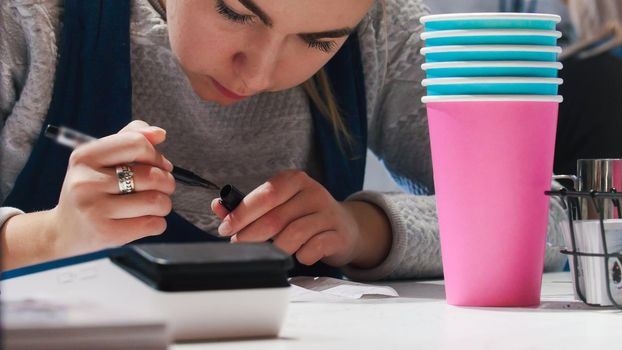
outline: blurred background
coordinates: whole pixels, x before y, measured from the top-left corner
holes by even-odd
[[[532,12],[556,14],[561,16],[562,20],[557,29],[562,32],[563,37],[558,41],[564,50],[561,58],[564,68],[560,73],[560,78],[564,79],[564,83],[559,89],[565,100],[560,107],[559,121],[555,159],[555,174],[576,174],[576,159],[611,158],[622,158],[622,143],[619,136],[622,131],[622,0],[424,0],[433,14],[446,13],[481,12]],[[377,191],[401,191],[378,159],[369,151],[365,184],[365,189]]]
[[[559,14],[563,20],[558,29],[564,33],[561,43],[564,45],[574,40],[575,36],[569,18],[567,6],[560,0],[464,0],[460,1],[450,0],[423,0],[430,8],[433,13],[451,13],[474,12],[535,12],[555,14]],[[590,1],[601,1],[599,0],[587,0]]]

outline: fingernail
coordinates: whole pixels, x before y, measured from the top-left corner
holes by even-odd
[[[173,171],[174,167],[174,164],[173,166],[172,162],[165,158],[165,162],[168,168],[168,171]]]
[[[166,130],[159,127],[153,126],[151,126],[146,129],[153,132],[162,132],[162,133],[166,134]]]
[[[218,229],[219,234],[222,236],[226,236],[230,234],[232,229],[230,221],[225,219],[221,224]]]

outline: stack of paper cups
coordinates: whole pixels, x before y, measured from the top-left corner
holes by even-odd
[[[422,83],[429,91],[422,101],[427,104],[447,300],[449,304],[464,306],[530,306],[539,305],[548,215],[548,197],[543,193],[550,189],[558,109],[562,97],[557,95],[562,80],[556,77],[562,66],[556,59],[561,50],[556,43],[561,34],[554,30],[560,16],[542,14],[482,13],[426,16],[421,19],[426,30],[422,37],[427,46],[421,52],[427,57],[423,68],[428,76]]]

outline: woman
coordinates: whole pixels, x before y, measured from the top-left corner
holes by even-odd
[[[559,89],[565,100],[560,107],[555,159],[555,172],[559,174],[576,174],[577,159],[610,158],[622,158],[622,146],[619,142],[619,135],[622,128],[622,120],[619,116],[622,112],[622,60],[616,56],[616,50],[622,47],[622,3],[617,0],[567,0],[568,9],[579,39],[576,44],[565,49],[562,59],[564,67],[559,76],[564,79],[564,83]]]
[[[1,215],[4,268],[10,268],[126,243],[158,234],[164,241],[205,240],[214,231],[236,243],[273,240],[274,244],[315,269],[295,273],[334,274],[334,270],[318,267],[317,261],[342,269],[349,277],[363,279],[404,278],[438,276],[442,273],[434,202],[433,189],[425,108],[420,102],[422,77],[418,18],[426,11],[420,0],[365,0],[272,2],[265,0],[134,0],[129,3],[130,14],[123,12],[125,2],[49,0],[36,3],[20,0],[2,1],[0,40],[2,83],[0,90],[3,126],[0,153],[1,194],[5,204]],[[233,213],[228,213],[214,198],[217,194],[173,184],[171,162],[220,183],[232,183],[249,194]],[[361,192],[366,147],[376,152],[395,176],[415,194],[390,194]],[[82,146],[70,155],[47,155],[57,148],[40,136],[43,125],[52,120],[105,138]],[[115,168],[132,163],[135,193],[119,196]],[[123,125],[121,115],[136,120],[114,135]],[[58,176],[49,175],[61,164]],[[63,39],[59,39],[62,16]]]

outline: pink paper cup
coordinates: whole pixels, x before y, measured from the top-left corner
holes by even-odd
[[[459,306],[490,307],[519,307],[539,305],[547,229],[549,198],[543,193],[550,189],[553,164],[558,108],[562,96],[435,96],[425,97],[428,114],[446,293],[448,304]]]

